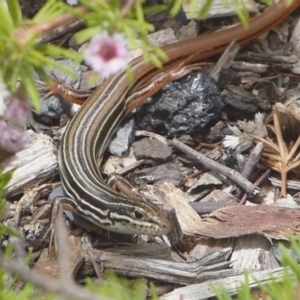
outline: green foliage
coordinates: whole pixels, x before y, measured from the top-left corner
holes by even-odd
[[[93,283],[91,280],[87,280],[87,288],[103,297],[110,297],[110,299],[119,300],[137,300],[144,299],[147,292],[147,280],[141,278],[132,282],[124,278],[116,276],[113,272],[107,272],[107,280],[101,285]],[[19,280],[0,267],[0,299],[13,300],[31,300],[29,299],[48,300],[57,299],[57,295],[52,295],[33,287],[33,285],[28,283],[23,287],[21,291],[15,291],[15,287]],[[10,179],[12,174],[10,173],[3,174],[0,167],[0,220],[2,219],[5,208],[5,201],[4,197],[5,193],[5,189]],[[0,239],[1,239],[8,235],[16,235],[18,234],[0,222]],[[6,248],[5,257],[9,260],[13,254],[13,249],[10,245]],[[152,284],[151,289],[153,295],[152,299],[154,300],[158,299],[155,290],[155,288]],[[28,255],[26,263],[27,265],[32,257]]]
[[[82,19],[86,22],[87,28],[78,33],[76,36],[78,43],[83,43],[100,32],[105,30],[111,33],[115,31],[123,32],[125,34],[133,48],[141,48],[147,61],[152,60],[159,68],[162,61],[167,59],[166,55],[161,49],[149,43],[147,36],[154,29],[152,25],[145,20],[145,15],[166,9],[167,5],[161,5],[145,7],[144,1],[135,1],[132,7],[125,12],[122,9],[123,1],[89,0],[81,0],[80,3],[90,9],[89,13],[80,13],[75,9],[58,0],[49,0],[31,21],[23,21],[21,11],[18,0],[7,1],[8,7],[8,12],[3,2],[0,2],[0,76],[12,92],[17,89],[17,83],[21,80],[37,111],[39,111],[39,93],[34,78],[34,74],[37,73],[41,76],[43,80],[47,81],[45,70],[59,69],[70,72],[60,64],[56,62],[53,58],[63,57],[72,59],[79,63],[83,58],[81,54],[56,46],[47,44],[41,45],[39,42],[39,38],[44,32],[39,25],[45,22],[53,19],[65,13],[69,12]],[[244,6],[244,0],[223,0],[224,4],[232,3],[237,11],[238,16],[246,28],[249,16]],[[170,13],[173,17],[178,13],[182,5],[183,0],[169,0],[168,3],[171,6]],[[214,0],[207,0],[198,17],[205,18]],[[197,0],[190,0],[192,7],[195,11],[197,4]],[[266,3],[270,3],[270,0],[265,0]],[[292,0],[286,0],[288,4]]]
[[[62,57],[71,59],[78,63],[82,61],[82,55],[54,45],[40,43],[39,39],[46,30],[42,27],[47,21],[52,20],[66,13],[70,13],[84,20],[87,28],[75,35],[78,43],[86,42],[92,37],[105,30],[111,33],[118,31],[125,34],[133,48],[139,48],[143,50],[145,60],[152,60],[157,66],[161,66],[161,61],[168,59],[163,51],[149,43],[146,36],[154,29],[152,25],[146,21],[145,15],[165,10],[169,5],[171,16],[176,15],[180,10],[183,0],[169,0],[166,5],[161,5],[145,7],[144,1],[134,1],[132,6],[128,11],[122,12],[123,1],[119,0],[114,1],[100,0],[80,0],[81,4],[89,8],[89,13],[82,13],[58,0],[49,0],[32,20],[23,20],[18,0],[7,0],[7,9],[4,2],[0,1],[0,79],[4,81],[11,91],[15,91],[20,80],[32,100],[37,111],[39,111],[39,94],[34,79],[34,74],[38,73],[43,79],[47,80],[45,70],[58,69],[67,70],[53,59]],[[281,283],[275,281],[259,287],[266,295],[266,299],[294,299],[299,289],[300,270],[297,263],[282,246],[283,259],[282,260],[285,270]],[[133,283],[110,273],[106,276],[110,279],[100,286],[88,281],[87,285],[89,289],[98,293],[103,296],[108,296],[114,299],[144,299],[146,283],[143,279],[138,280]],[[13,287],[18,281],[0,267],[0,299],[14,300],[19,299],[24,300],[36,298],[41,299],[57,299],[57,296],[45,295],[30,284],[26,284],[19,293],[15,292]],[[2,219],[5,207],[5,188],[11,177],[11,173],[3,174],[0,167],[0,218]],[[233,3],[239,17],[246,27],[248,16],[244,6],[244,0],[223,0],[224,4]],[[252,299],[251,291],[247,283],[249,274],[245,274],[246,282],[238,291],[238,298],[243,300]],[[0,239],[8,235],[18,235],[0,221]],[[214,0],[208,0],[197,17],[205,18]],[[292,248],[300,258],[300,246],[299,239],[291,238]],[[218,299],[231,299],[224,289],[218,292]],[[153,299],[158,299],[153,284],[151,288]],[[13,250],[7,246],[6,256],[11,257]],[[196,8],[197,0],[191,0],[192,8]],[[264,0],[270,4],[271,0]]]
[[[19,299],[31,299],[34,295],[34,290],[28,285],[25,286],[24,291],[19,294],[13,291],[13,287],[16,282],[16,279],[11,277],[12,276],[1,268],[0,267],[0,299],[14,300]],[[5,188],[9,181],[11,177],[11,173],[3,174],[0,167],[0,219],[1,221],[5,210],[5,201],[4,197],[5,193]],[[0,221],[0,240],[6,235],[17,235],[15,232],[6,226]],[[11,257],[13,252],[12,247],[8,246],[5,253],[5,257]],[[19,298],[17,297],[22,296]]]
[[[247,10],[245,8],[245,0],[222,0],[222,2],[225,7],[232,4],[236,11],[238,17],[245,28],[248,26],[249,14]],[[192,0],[193,1],[188,1],[191,7],[190,11],[195,12],[193,15],[194,18],[202,20],[206,19],[207,16],[214,2],[214,0],[206,0],[206,1],[200,11],[200,12],[197,13],[198,1]],[[169,1],[170,5],[172,5],[171,11],[170,12],[171,16],[175,16],[180,10],[182,5],[182,1],[180,0],[176,0],[172,1]],[[270,5],[270,0],[266,0],[267,1]]]
[[[279,283],[277,279],[272,279],[271,283],[259,287],[267,295],[267,299],[284,300],[297,299],[297,295],[299,295],[300,287],[300,267],[297,261],[291,254],[289,250],[282,245],[279,246],[282,256],[281,261],[284,268],[284,273]],[[290,236],[291,250],[295,252],[299,260],[300,248],[300,237]]]
[[[133,49],[139,48],[143,51],[145,59],[153,61],[159,68],[161,65],[161,60],[167,60],[167,56],[165,54],[160,48],[153,45],[147,40],[147,35],[154,30],[154,26],[145,20],[145,14],[161,11],[166,8],[164,5],[153,6],[149,8],[143,8],[143,1],[135,1],[134,5],[124,16],[122,10],[122,1],[111,1],[95,0],[92,2],[88,0],[81,0],[81,3],[85,6],[89,8],[90,12],[87,14],[78,14],[79,17],[84,20],[88,27],[75,35],[75,37],[79,44],[83,43],[89,40],[94,36],[101,32],[106,31],[111,34],[116,31],[124,33],[130,44]],[[75,9],[70,8],[70,12],[76,13]]]
[[[102,296],[103,297],[107,297],[111,299],[120,300],[136,300],[145,299],[147,294],[147,280],[142,278],[137,279],[133,281],[128,280],[124,277],[118,276],[112,271],[105,272],[106,279],[104,283],[100,285],[95,285],[91,280],[87,280],[87,286],[89,290]],[[153,295],[152,300],[156,300],[158,299],[157,295],[155,291],[155,287],[152,286],[151,289]]]
[[[69,58],[79,63],[83,58],[81,54],[57,46],[46,44],[40,44],[39,39],[45,30],[41,25],[68,12],[84,20],[87,26],[84,30],[75,35],[79,44],[87,41],[92,37],[101,32],[106,31],[110,33],[117,31],[125,34],[133,48],[141,48],[147,61],[151,60],[159,67],[167,58],[164,52],[160,48],[150,44],[147,38],[148,33],[153,31],[153,25],[146,21],[145,15],[166,9],[168,5],[161,5],[145,7],[144,1],[134,1],[132,7],[124,12],[122,9],[124,1],[89,0],[81,0],[80,3],[91,10],[87,13],[81,13],[61,1],[55,0],[48,0],[44,6],[31,21],[23,21],[18,0],[8,0],[8,12],[3,2],[0,2],[0,79],[2,78],[11,91],[15,91],[17,87],[17,83],[21,80],[37,111],[39,112],[39,93],[34,78],[34,74],[37,73],[41,76],[43,80],[47,81],[45,70],[60,69],[67,71],[65,67],[55,61],[54,58],[62,57]],[[244,0],[227,0],[223,0],[225,5],[229,1],[233,3],[242,22],[246,25],[248,18],[247,12],[244,8]],[[172,16],[179,12],[182,4],[183,0],[169,0],[170,12]],[[201,12],[199,16],[205,18],[214,0],[207,0],[206,4]],[[192,0],[191,4],[195,9],[197,1]]]
[[[0,167],[0,220],[2,220],[4,212],[5,212],[5,197],[4,199],[5,192],[5,188],[11,178],[11,173],[9,173],[3,174],[1,170],[1,164]],[[17,233],[16,233],[8,227],[6,226],[1,222],[0,223],[0,240],[4,235],[8,234],[9,235],[17,235]]]
[[[300,256],[300,237],[290,236],[290,242],[292,251],[296,254],[297,258],[294,258],[291,254],[289,250],[282,245],[279,245],[280,250],[282,255],[281,262],[284,268],[282,278],[274,278],[270,272],[271,279],[269,283],[265,284],[261,284],[257,279],[256,281],[259,288],[259,293],[263,294],[263,299],[270,300],[285,300],[298,299],[297,296],[299,296],[300,288],[300,267],[297,260],[299,260]],[[257,299],[253,294],[249,284],[249,279],[252,275],[245,271],[245,281],[237,291],[237,298],[235,297],[234,299],[245,300]],[[218,300],[229,300],[233,299],[230,296],[224,288],[225,287],[217,288],[216,286],[212,286],[213,290],[216,294]],[[252,278],[256,278],[254,276]]]
[[[39,93],[34,78],[34,74],[37,73],[46,80],[45,69],[62,68],[60,64],[54,61],[53,58],[64,57],[68,57],[80,63],[81,56],[72,51],[51,45],[42,45],[38,42],[38,38],[42,31],[38,30],[40,22],[44,22],[64,13],[66,5],[61,4],[56,1],[48,1],[47,3],[31,22],[23,22],[20,7],[17,0],[7,1],[9,13],[8,13],[4,3],[0,1],[0,17],[2,21],[0,23],[0,75],[3,80],[11,91],[15,91],[17,87],[17,83],[21,80],[26,90],[33,102],[37,111],[39,111]],[[23,29],[22,25],[30,26],[30,29]],[[36,29],[31,31],[32,27]]]

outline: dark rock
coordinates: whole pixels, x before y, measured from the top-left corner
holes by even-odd
[[[193,73],[177,82],[174,82],[166,86],[163,90],[152,97],[141,107],[136,116],[137,125],[144,129],[152,127],[154,132],[170,136],[178,136],[184,134],[192,134],[196,132],[201,131],[218,120],[223,108],[219,92],[214,80],[208,75],[204,73]]]

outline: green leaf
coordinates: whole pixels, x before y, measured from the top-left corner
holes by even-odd
[[[238,17],[244,27],[247,28],[249,27],[249,13],[244,4],[244,1],[242,1],[242,5],[239,3],[238,3],[235,1],[234,7],[236,11]]]
[[[291,5],[293,0],[286,0],[286,5],[289,6]],[[271,0],[267,1],[271,3],[272,3]]]
[[[15,91],[17,87],[17,85],[19,78],[19,74],[21,67],[22,60],[20,59],[11,59],[8,64],[4,66],[3,72],[2,77],[3,75],[3,79],[7,86],[9,86],[11,91]]]
[[[68,11],[68,6],[63,3],[55,1],[49,0],[45,4],[37,13],[34,17],[33,20],[33,22],[37,23],[41,23],[47,20],[49,20],[53,19],[58,16]]]
[[[51,44],[46,44],[48,45],[43,44],[39,44],[35,46],[37,50],[42,52],[43,54],[52,56],[57,57],[65,57],[70,58],[77,62],[80,62],[82,55],[78,54],[78,53],[71,49],[72,50],[65,49],[61,47]]]
[[[252,299],[250,286],[249,285],[249,276],[250,276],[248,271],[245,271],[244,274],[244,283],[238,288],[237,293],[239,299],[247,300],[251,300]]]
[[[157,290],[153,282],[150,282],[149,285],[150,285],[150,289],[152,296],[152,300],[157,300],[159,299],[158,295]]]
[[[136,1],[135,4],[135,8],[136,16],[139,21],[143,23],[144,21],[145,23],[144,13],[141,5],[139,1]]]
[[[27,64],[27,65],[24,69],[20,70],[20,76],[22,83],[24,86],[28,94],[31,99],[35,109],[38,114],[41,112],[40,103],[40,97],[37,86],[34,80],[34,75],[33,68]]]
[[[161,5],[157,5],[146,7],[144,9],[144,14],[147,15],[151,15],[162,12],[167,10],[167,6],[164,4],[159,4]]]
[[[21,26],[22,22],[22,14],[19,2],[18,0],[8,0],[10,1],[6,1],[10,13],[15,26]]]
[[[295,253],[297,256],[299,262],[300,258],[300,237],[295,236],[291,235],[290,237],[289,235],[289,239],[291,243],[291,248]]]
[[[207,16],[209,11],[210,11],[211,7],[213,3],[213,0],[207,0],[201,10],[199,14],[199,18],[202,19],[206,19]]]
[[[266,5],[271,6],[273,2],[271,1],[273,0],[265,0],[264,3],[265,1]],[[286,1],[291,3],[291,0],[288,0]]]
[[[232,299],[225,288],[222,286],[216,286],[215,284],[211,283],[210,286],[212,290],[216,296],[217,299],[220,300],[232,300]]]
[[[84,43],[89,40],[93,37],[101,32],[101,30],[103,30],[101,26],[100,25],[96,27],[85,28],[87,29],[82,30],[79,32],[74,35],[76,41],[79,45]]]
[[[5,188],[11,179],[12,175],[12,172],[9,172],[3,173],[0,168],[0,198],[1,200],[4,196],[5,192]],[[1,203],[0,206],[0,212],[3,208],[3,203]]]
[[[0,21],[1,19],[0,26],[0,31],[1,35],[5,35],[6,37],[10,37],[13,31],[14,27],[13,22],[11,16],[8,12],[6,8],[2,2],[0,2]]]
[[[180,10],[182,5],[182,1],[180,0],[175,0],[172,7],[170,11],[170,15],[173,17],[178,14]]]

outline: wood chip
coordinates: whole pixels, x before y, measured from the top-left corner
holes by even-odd
[[[42,134],[36,134],[32,131],[28,131],[31,140],[30,144],[23,150],[17,153],[12,162],[4,169],[4,173],[15,169],[12,178],[7,187],[6,197],[11,197],[20,193],[36,184],[47,180],[58,174],[58,165],[56,153],[57,151],[50,137]]]
[[[173,290],[173,291],[160,297],[161,300],[186,299],[193,300],[202,300],[210,298],[215,298],[215,293],[212,288],[212,282],[210,279],[209,281],[201,283],[191,285]],[[236,295],[236,289],[241,286],[242,283],[245,283],[245,274],[241,275],[224,278],[213,280],[213,286],[220,289],[221,287],[225,289],[230,295]],[[264,284],[270,280],[270,270],[264,270],[266,271],[254,272],[251,274],[255,277],[250,276],[248,284],[249,288],[257,287],[257,283]],[[274,279],[283,277],[283,271],[282,267],[272,271],[272,278]]]
[[[252,234],[257,234],[262,235],[270,239],[280,239],[287,240],[290,234],[296,235],[300,234],[300,210],[279,207],[266,205],[250,206],[243,206],[238,206],[227,207],[217,210],[201,221],[201,225],[198,226],[198,234],[201,235],[216,238],[226,238]]]
[[[90,250],[90,251],[98,264],[102,264],[106,268],[113,269],[116,273],[132,277],[144,277],[166,282],[186,285],[195,282],[201,282],[210,279],[222,278],[224,276],[229,276],[239,274],[241,271],[226,269],[230,262],[226,262],[227,255],[231,252],[231,248],[227,248],[216,252],[195,262],[189,263],[183,262],[183,263],[170,260],[154,259],[147,257],[132,256],[98,250]]]
[[[187,235],[192,235],[198,233],[198,230],[201,223],[201,218],[189,204],[189,200],[186,194],[178,188],[176,188],[173,184],[169,182],[164,182],[166,183],[161,184],[155,194],[159,199],[162,199],[175,209],[177,217],[181,227],[183,233]]]

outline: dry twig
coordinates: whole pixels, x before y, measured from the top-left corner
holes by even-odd
[[[214,161],[202,154],[198,152],[187,146],[178,140],[174,138],[171,142],[172,145],[192,158],[198,161],[203,164],[205,168],[214,170],[224,175],[229,178],[237,184],[247,192],[251,198],[259,193],[260,189],[248,180],[238,172]]]
[[[292,142],[288,147],[284,139],[282,133],[281,126],[276,105],[273,108],[273,114],[274,126],[269,126],[270,129],[276,134],[277,144],[269,138],[264,138],[253,135],[250,135],[255,139],[265,143],[265,149],[263,155],[262,160],[267,166],[281,174],[281,179],[282,183],[281,188],[281,193],[283,197],[287,197],[287,174],[291,171],[295,171],[300,165],[300,153],[296,153],[300,145],[300,135],[296,141],[297,142]]]

